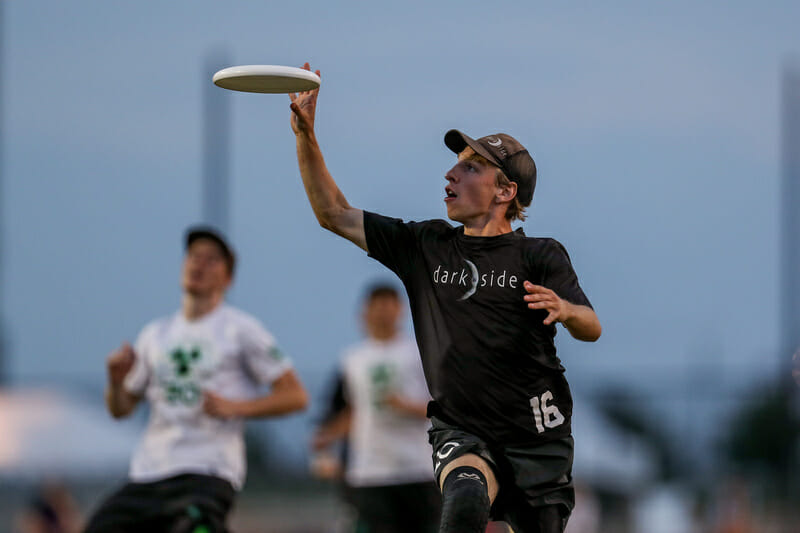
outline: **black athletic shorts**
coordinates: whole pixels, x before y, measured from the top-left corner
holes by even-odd
[[[235,490],[228,481],[214,476],[194,474],[184,474],[153,482],[145,483],[129,482],[103,502],[90,519],[84,533],[128,533],[148,531],[170,533],[189,533],[202,526],[210,533],[224,533],[226,529],[225,522],[234,500]]]
[[[572,437],[567,437],[528,447],[516,447],[493,445],[474,435],[447,423],[436,417],[431,417],[432,425],[428,432],[433,451],[434,472],[437,479],[445,466],[454,459],[468,453],[480,456],[491,466],[498,482],[499,490],[491,510],[491,518],[508,522],[517,533],[561,533],[574,506],[574,491],[571,473],[574,447]]]
[[[406,533],[411,532],[434,533],[438,530],[441,513],[441,495],[435,481],[414,483],[376,486],[350,487],[349,492],[350,501],[358,513],[358,522],[365,525],[368,533]]]

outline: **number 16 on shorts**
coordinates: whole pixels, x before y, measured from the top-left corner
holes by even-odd
[[[564,417],[556,405],[547,404],[553,400],[553,394],[548,390],[538,396],[533,396],[530,400],[530,405],[532,409],[537,430],[539,433],[543,433],[546,429],[551,429],[559,426],[565,422]]]

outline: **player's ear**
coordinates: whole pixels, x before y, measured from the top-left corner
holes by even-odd
[[[518,187],[517,183],[509,181],[508,183],[499,185],[497,187],[497,191],[496,197],[497,201],[501,203],[513,201],[516,196]]]

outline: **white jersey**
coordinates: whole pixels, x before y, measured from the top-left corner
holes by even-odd
[[[372,339],[366,340],[346,351],[343,360],[343,370],[347,396],[353,415],[349,445],[349,453],[345,477],[350,486],[378,486],[433,481],[430,445],[427,436],[429,420],[398,412],[385,404],[383,400],[390,393],[421,403],[430,400],[417,347],[413,340],[402,338],[384,342]]]
[[[203,391],[211,391],[227,399],[248,399],[264,394],[263,385],[271,383],[291,368],[291,363],[279,350],[273,338],[254,317],[224,304],[199,319],[190,321],[180,312],[148,324],[139,335],[135,346],[136,362],[125,380],[125,388],[134,395],[144,395],[150,404],[150,419],[144,435],[133,456],[130,469],[130,480],[140,482],[154,481],[182,473],[194,473],[212,475],[228,480],[238,491],[244,484],[245,472],[244,419],[225,420],[207,415],[202,409]]]

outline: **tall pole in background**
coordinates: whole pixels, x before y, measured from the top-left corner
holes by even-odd
[[[202,218],[203,222],[214,226],[224,233],[229,231],[229,182],[230,138],[230,102],[228,92],[214,85],[211,80],[215,72],[230,65],[227,52],[222,48],[216,48],[207,54],[203,70],[203,104],[204,108],[203,119],[203,169]]]
[[[784,67],[782,86],[782,148],[781,152],[783,181],[782,194],[782,227],[781,296],[781,360],[786,361],[800,346],[800,62],[796,58]]]
[[[7,359],[5,329],[5,303],[3,289],[5,285],[4,272],[4,247],[5,243],[4,236],[4,202],[6,197],[4,189],[3,173],[5,166],[3,133],[6,129],[4,121],[4,60],[4,41],[5,37],[3,12],[5,7],[4,2],[0,1],[0,387],[8,382],[7,369]]]

